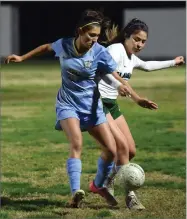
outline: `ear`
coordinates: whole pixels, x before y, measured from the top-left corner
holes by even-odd
[[[82,28],[78,28],[78,35],[83,35],[84,33],[83,29]]]

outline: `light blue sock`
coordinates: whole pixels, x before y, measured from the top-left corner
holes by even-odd
[[[100,186],[101,188],[103,184],[110,171],[111,171],[113,166],[113,162],[108,162],[104,161],[101,157],[98,160],[98,166],[96,176],[94,182],[95,186],[100,188]]]
[[[80,181],[82,168],[82,164],[80,159],[74,158],[69,158],[67,161],[67,171],[69,178],[70,186],[72,195],[73,193],[74,195],[74,192],[80,189]]]

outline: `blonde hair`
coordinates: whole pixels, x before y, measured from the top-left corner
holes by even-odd
[[[110,44],[114,38],[116,38],[119,32],[119,30],[118,25],[112,24],[111,28],[107,28],[103,30],[103,33],[100,39],[99,38],[99,43],[106,45],[106,46]]]
[[[106,29],[105,31],[106,37],[108,42],[111,42],[118,34],[118,25],[113,24],[111,28],[112,29]]]

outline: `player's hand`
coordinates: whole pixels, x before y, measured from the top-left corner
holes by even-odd
[[[131,96],[131,92],[129,88],[125,85],[121,84],[123,85],[121,85],[118,87],[118,91],[119,95],[124,96],[129,96],[130,97]]]
[[[18,56],[14,54],[10,55],[5,59],[5,64],[9,64],[9,62],[22,62],[23,60],[21,56]]]
[[[183,56],[179,56],[175,58],[175,65],[178,65],[176,66],[181,65],[185,63],[184,58]]]
[[[151,101],[144,98],[139,98],[141,99],[137,102],[139,106],[144,107],[142,108],[147,108],[151,110],[155,110],[158,109],[158,105],[155,103]]]

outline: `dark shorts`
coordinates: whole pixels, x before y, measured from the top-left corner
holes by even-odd
[[[102,99],[103,105],[103,109],[105,113],[106,114],[110,113],[112,115],[113,119],[116,119],[122,115],[122,114],[119,108],[117,101],[117,99],[112,99],[104,98]]]
[[[74,109],[68,110],[69,109],[64,109],[64,110],[59,107],[56,107],[56,112],[57,118],[55,128],[57,130],[62,130],[60,123],[60,120],[62,120],[70,118],[78,118],[76,119],[80,120],[80,127],[82,132],[85,131],[89,130],[88,129],[106,122],[107,121],[106,118],[105,113],[103,112],[98,115],[93,117],[93,115],[91,114],[87,114],[75,111]]]

